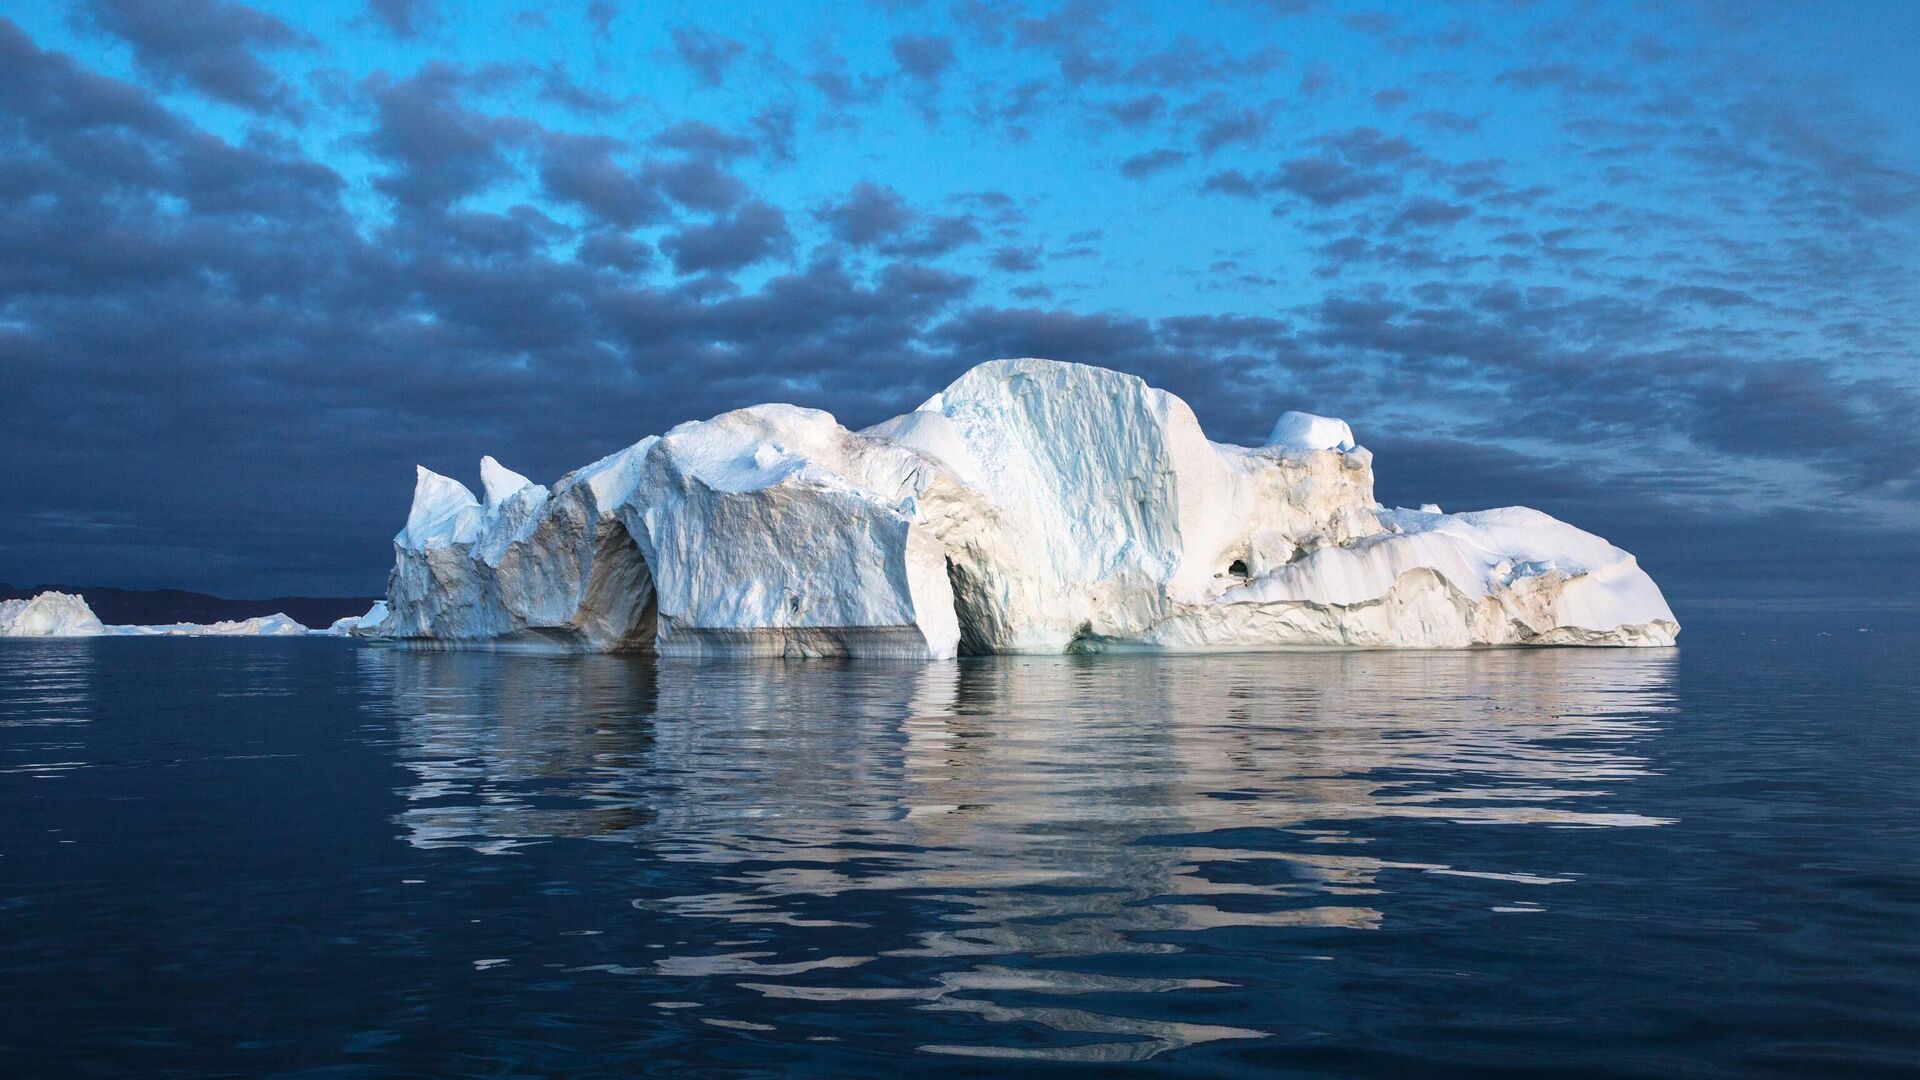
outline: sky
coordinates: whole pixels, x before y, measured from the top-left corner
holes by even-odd
[[[1378,497],[1390,505],[1537,506],[1635,551],[1682,614],[1728,605],[1911,606],[1920,590],[1920,241],[1920,3],[1339,3],[1323,0],[822,5],[408,0],[9,0],[0,23],[0,580],[208,590],[224,596],[381,593],[417,463],[475,484],[482,453],[542,482],[677,423],[768,400],[821,407],[857,428],[909,409],[978,361],[1029,354],[1129,370],[1187,399],[1214,440],[1256,444],[1288,408],[1345,417],[1375,455]]]

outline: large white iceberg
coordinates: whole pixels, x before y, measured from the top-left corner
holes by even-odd
[[[1518,507],[1464,514],[1382,509],[1374,500],[1371,458],[1343,420],[1285,412],[1264,447],[1211,443],[1185,402],[1132,376],[1084,365],[1021,358],[980,364],[912,413],[854,432],[821,411],[768,404],[682,425],[561,478],[551,490],[484,458],[482,496],[423,467],[397,550],[385,612],[358,620],[350,632],[417,643],[652,650],[664,653],[944,657],[962,653],[1355,646],[1444,647],[1535,644],[1672,645],[1679,628],[1659,589],[1626,551],[1539,512]]]

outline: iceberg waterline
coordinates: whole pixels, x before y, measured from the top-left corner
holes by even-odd
[[[820,411],[777,404],[740,409],[652,436],[544,486],[483,458],[483,495],[421,467],[384,606],[333,630],[424,645],[496,645],[705,654],[951,657],[959,653],[1496,645],[1672,645],[1679,628],[1658,587],[1627,552],[1545,514],[1520,507],[1461,514],[1381,508],[1373,499],[1372,458],[1340,419],[1283,413],[1264,447],[1211,443],[1185,402],[1132,376],[1083,365],[1021,358],[980,364],[913,412],[856,432]]]

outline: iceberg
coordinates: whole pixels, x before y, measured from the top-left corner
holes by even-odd
[[[109,632],[81,596],[48,590],[30,598],[0,601],[0,637],[71,637],[104,635]]]
[[[420,645],[653,651],[665,655],[887,656],[938,659],[960,654],[1339,647],[1451,648],[1512,645],[1672,645],[1680,628],[1662,594],[1631,554],[1549,515],[1519,507],[1458,514],[1381,507],[1373,497],[1372,457],[1342,419],[1285,411],[1262,447],[1212,443],[1186,402],[1133,376],[1081,364],[1016,358],[977,365],[913,412],[855,432],[822,411],[772,403],[680,425],[542,486],[486,457],[481,464],[482,494],[421,467],[384,602],[344,632]]]
[[[335,620],[325,629],[310,632],[332,636],[349,636],[358,637],[381,636],[389,615],[387,601],[379,600],[372,605],[367,613],[357,616],[348,616]]]
[[[183,636],[280,636],[303,635],[311,631],[284,613],[239,620],[221,621],[209,624],[182,623],[153,625],[110,625],[102,623],[82,596],[47,590],[27,600],[0,601],[0,637]]]
[[[238,620],[225,620],[207,624],[185,623],[142,625],[110,626],[108,632],[122,636],[184,636],[199,637],[222,636],[232,637],[289,636],[303,635],[313,632],[282,612],[271,615]]]

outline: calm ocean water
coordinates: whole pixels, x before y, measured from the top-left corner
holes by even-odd
[[[1920,634],[1837,625],[1741,633],[1733,625],[1688,629],[1682,649],[1037,658],[935,664],[691,664],[611,658],[403,652],[327,640],[0,642],[0,1060],[9,1076],[256,1076],[981,1075],[1128,1069],[1170,1075],[1915,1075],[1920,1051]]]

